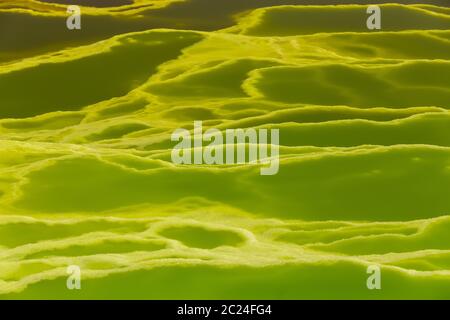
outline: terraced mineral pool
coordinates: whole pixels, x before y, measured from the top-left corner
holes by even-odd
[[[82,30],[67,31],[64,1],[5,1],[0,6],[0,299],[450,299],[450,10],[446,1],[434,1],[427,4],[381,4],[382,30],[367,30],[367,4],[350,5],[336,1],[152,1],[89,1],[81,1]],[[172,133],[182,127],[192,133],[195,121],[202,121],[203,129],[278,129],[280,138],[279,173],[267,177],[260,174],[261,164],[233,165],[176,165],[171,161]],[[80,266],[82,290],[67,290],[67,266]],[[380,266],[382,290],[367,289],[368,266]]]

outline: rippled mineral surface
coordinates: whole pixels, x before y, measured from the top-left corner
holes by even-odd
[[[426,4],[380,4],[382,30],[367,29],[367,1],[237,0],[42,0],[38,1],[10,0],[0,2],[0,299],[398,299],[450,299],[450,9],[447,1],[430,1]],[[202,121],[204,130],[237,128],[280,129],[280,163],[278,175],[260,175],[260,164],[228,165],[177,165],[171,162],[172,134],[178,128],[192,129],[195,121]],[[80,5],[82,30],[67,30],[68,3]],[[70,264],[81,268],[81,290],[67,290],[66,283]],[[368,267],[374,265],[381,267],[381,290],[367,289]]]

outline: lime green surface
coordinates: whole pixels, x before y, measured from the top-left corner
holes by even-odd
[[[0,118],[0,299],[359,299],[450,299],[450,9],[428,5],[382,5],[382,31],[366,30],[366,5],[265,7],[240,14],[233,26],[213,31],[195,30],[171,21],[173,28],[153,29],[146,16],[170,5],[170,1],[137,1],[120,9],[87,7],[78,38],[65,40],[65,7],[55,4],[8,0],[0,5],[0,19],[7,16],[12,26],[27,19],[40,21],[39,28],[29,30],[30,37],[61,23],[52,39],[36,37],[36,42],[0,41]],[[184,166],[171,163],[172,132],[178,128],[192,129],[196,120],[203,120],[203,128],[271,128],[280,130],[280,172],[275,176],[260,176],[260,165]],[[77,264],[82,270],[82,290],[66,289],[66,267]],[[382,290],[367,290],[368,265],[381,266]],[[98,26],[105,24],[114,26],[106,31]]]

